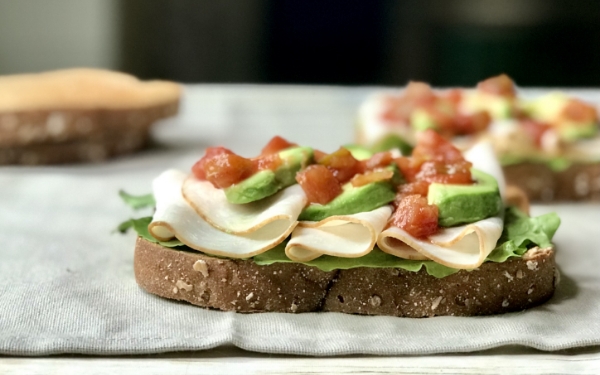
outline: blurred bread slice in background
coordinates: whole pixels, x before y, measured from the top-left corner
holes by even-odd
[[[178,111],[181,93],[180,84],[164,81],[141,81],[130,75],[112,71],[93,69],[69,69],[33,74],[0,76],[0,164],[14,164],[33,165],[90,162],[100,162],[115,156],[131,153],[144,148],[149,142],[151,125],[158,120],[175,115]]]

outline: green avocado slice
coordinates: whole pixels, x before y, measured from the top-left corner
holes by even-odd
[[[270,170],[266,170],[260,171],[239,183],[224,189],[227,200],[231,203],[238,204],[243,204],[259,200],[267,197],[286,187],[290,186],[296,183],[295,176],[300,169],[312,163],[314,154],[313,149],[309,147],[294,147],[279,152],[279,156],[282,161],[282,165],[274,171]]]
[[[399,149],[403,155],[411,155],[413,147],[409,143],[399,136],[395,134],[389,134],[380,140],[375,144],[371,148],[371,152],[375,153],[392,150],[393,149]]]
[[[349,183],[344,186],[344,191],[338,196],[330,202],[324,205],[318,204],[312,204],[305,208],[301,213],[298,220],[303,221],[319,221],[331,216],[338,215],[348,215],[363,212],[371,211],[384,205],[394,200],[396,194],[395,189],[392,183],[388,181],[380,181],[371,183],[358,187],[354,187]]]
[[[502,207],[502,201],[499,192],[498,184],[494,177],[476,169],[472,169],[471,171],[474,178],[477,182],[473,185],[466,185],[433,183],[429,186],[428,197],[428,203],[436,205],[439,209],[438,224],[443,227],[453,226],[478,221],[495,215],[499,213]]]
[[[418,131],[424,131],[428,129],[438,130],[440,126],[436,123],[434,118],[426,111],[421,109],[416,109],[411,115],[410,119],[410,123],[413,128]]]

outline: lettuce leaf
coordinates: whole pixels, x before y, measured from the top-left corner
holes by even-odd
[[[435,277],[440,278],[450,275],[460,270],[447,267],[431,261],[418,261],[402,259],[386,253],[375,247],[370,253],[362,257],[356,258],[342,258],[325,255],[311,261],[302,263],[310,266],[314,266],[324,271],[331,271],[337,269],[348,269],[360,267],[385,268],[401,268],[409,271],[416,272],[425,266],[429,274]],[[253,261],[259,265],[269,265],[275,263],[293,263],[285,254],[285,242],[276,247],[264,253],[254,256]]]
[[[177,247],[183,247],[188,248],[183,243],[176,239],[168,241],[160,241],[155,238],[150,234],[148,230],[148,226],[152,220],[152,217],[143,217],[136,219],[131,219],[120,224],[117,229],[119,232],[124,233],[128,231],[129,229],[133,229],[139,236],[150,242],[156,243],[166,247],[172,248]]]
[[[547,247],[552,245],[552,238],[560,224],[560,219],[554,212],[536,217],[529,217],[514,207],[507,207],[505,214],[504,229],[497,246],[488,257],[486,261],[503,262],[509,258],[522,256],[528,249],[534,246]],[[369,254],[358,258],[341,258],[325,255],[303,264],[316,267],[324,271],[331,271],[337,269],[348,269],[362,267],[385,268],[399,268],[416,273],[424,267],[428,274],[437,278],[442,278],[458,272],[459,270],[444,266],[433,261],[422,261],[402,259],[386,253],[375,247]],[[120,224],[117,230],[123,234],[131,228],[141,237],[151,242],[179,250],[191,250],[178,240],[160,241],[151,236],[147,229],[153,217],[143,217],[136,219],[130,219]],[[252,258],[257,265],[268,265],[276,263],[290,263],[294,262],[285,255],[285,246],[287,242],[283,242],[274,248]],[[154,206],[154,199],[151,194],[143,196],[132,196],[123,192],[119,192],[126,203],[135,208]]]
[[[531,218],[514,207],[508,207],[505,214],[505,225],[503,233],[498,241],[499,245],[488,257],[486,261],[499,262],[505,262],[508,258],[522,256],[531,247],[535,246],[546,247],[551,246],[551,240],[561,222],[555,212]],[[402,259],[385,253],[376,247],[373,251],[365,256],[357,258],[340,258],[329,256],[323,256],[303,264],[317,267],[324,271],[330,271],[336,269],[346,269],[360,267],[391,268],[401,268],[408,271],[417,272],[424,266],[428,273],[437,278],[442,278],[460,271],[431,261],[419,261]],[[277,247],[254,257],[254,261],[261,266],[280,262],[293,262],[284,254],[285,243]]]
[[[119,195],[125,203],[134,209],[139,209],[149,207],[155,207],[155,200],[152,194],[141,195],[137,196],[129,194],[122,190],[120,190]]]
[[[535,163],[544,164],[554,172],[560,172],[565,170],[571,166],[573,162],[563,157],[526,157],[511,155],[504,155],[500,157],[501,164],[505,166],[517,164],[525,162],[530,162]]]
[[[550,213],[536,217],[529,217],[525,214],[514,207],[507,207],[505,215],[505,222],[503,232],[498,242],[499,245],[492,252],[487,259],[495,262],[503,262],[510,257],[523,255],[527,249],[536,245],[543,248],[553,245],[551,241],[560,224],[560,219],[556,213]]]

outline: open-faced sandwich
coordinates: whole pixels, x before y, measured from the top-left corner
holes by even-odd
[[[148,144],[150,137],[150,126],[158,120],[176,114],[178,110],[181,89],[179,85],[172,82],[160,81],[143,82],[132,76],[117,72],[95,69],[67,69],[40,73],[0,76],[0,165],[9,164],[35,165],[86,162],[101,162],[112,157],[134,152]]]
[[[404,156],[397,150],[374,153],[358,147],[341,148],[329,155],[309,147],[294,145],[279,137],[273,138],[256,158],[247,159],[221,147],[213,147],[187,172],[168,170],[154,179],[152,195],[137,197],[121,193],[125,200],[137,207],[147,204],[156,207],[152,217],[128,220],[119,227],[123,232],[132,226],[138,233],[134,262],[136,280],[143,289],[163,297],[186,301],[203,307],[241,312],[309,312],[322,311],[412,317],[494,314],[524,309],[540,304],[552,296],[557,280],[552,237],[560,222],[555,213],[529,218],[526,205],[520,209],[509,204],[513,200],[506,191],[501,169],[490,146],[482,142],[464,154],[431,129],[420,134],[412,154]]]
[[[434,90],[425,83],[412,82],[402,91],[380,93],[372,96],[359,109],[358,142],[377,151],[399,146],[407,150],[414,146],[418,133],[426,129],[434,129],[460,147],[465,149],[482,138],[490,140],[504,169],[507,182],[518,186],[525,191],[530,198],[536,200],[600,200],[600,139],[597,109],[592,105],[560,92],[554,92],[532,99],[521,98],[513,81],[505,74],[480,82],[475,89],[458,89]]]

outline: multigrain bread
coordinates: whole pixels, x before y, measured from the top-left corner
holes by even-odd
[[[258,312],[287,312],[292,313],[326,311],[359,314],[410,317],[425,317],[445,315],[465,316],[495,314],[521,310],[543,303],[553,295],[558,278],[553,249],[532,248],[522,258],[512,258],[502,263],[487,262],[474,271],[462,271],[440,279],[428,275],[425,271],[411,272],[394,268],[358,268],[326,272],[313,267],[295,263],[277,263],[265,266],[258,265],[252,261],[216,258],[198,252],[175,250],[138,238],[135,247],[134,270],[137,283],[148,292],[163,297],[187,302],[206,308],[247,313]]]
[[[148,144],[150,126],[159,119],[169,117],[177,113],[181,92],[180,86],[171,82],[155,81],[143,82],[130,75],[108,71],[92,69],[70,69],[36,74],[13,75],[0,77],[0,164],[51,164],[81,162],[98,162],[114,156],[133,152],[142,148]]]
[[[516,164],[505,166],[503,168],[507,183],[517,186],[524,191],[530,200],[535,201],[600,201],[600,163],[592,164],[573,164],[566,169],[558,172],[551,169],[545,164],[539,163],[524,162]]]

